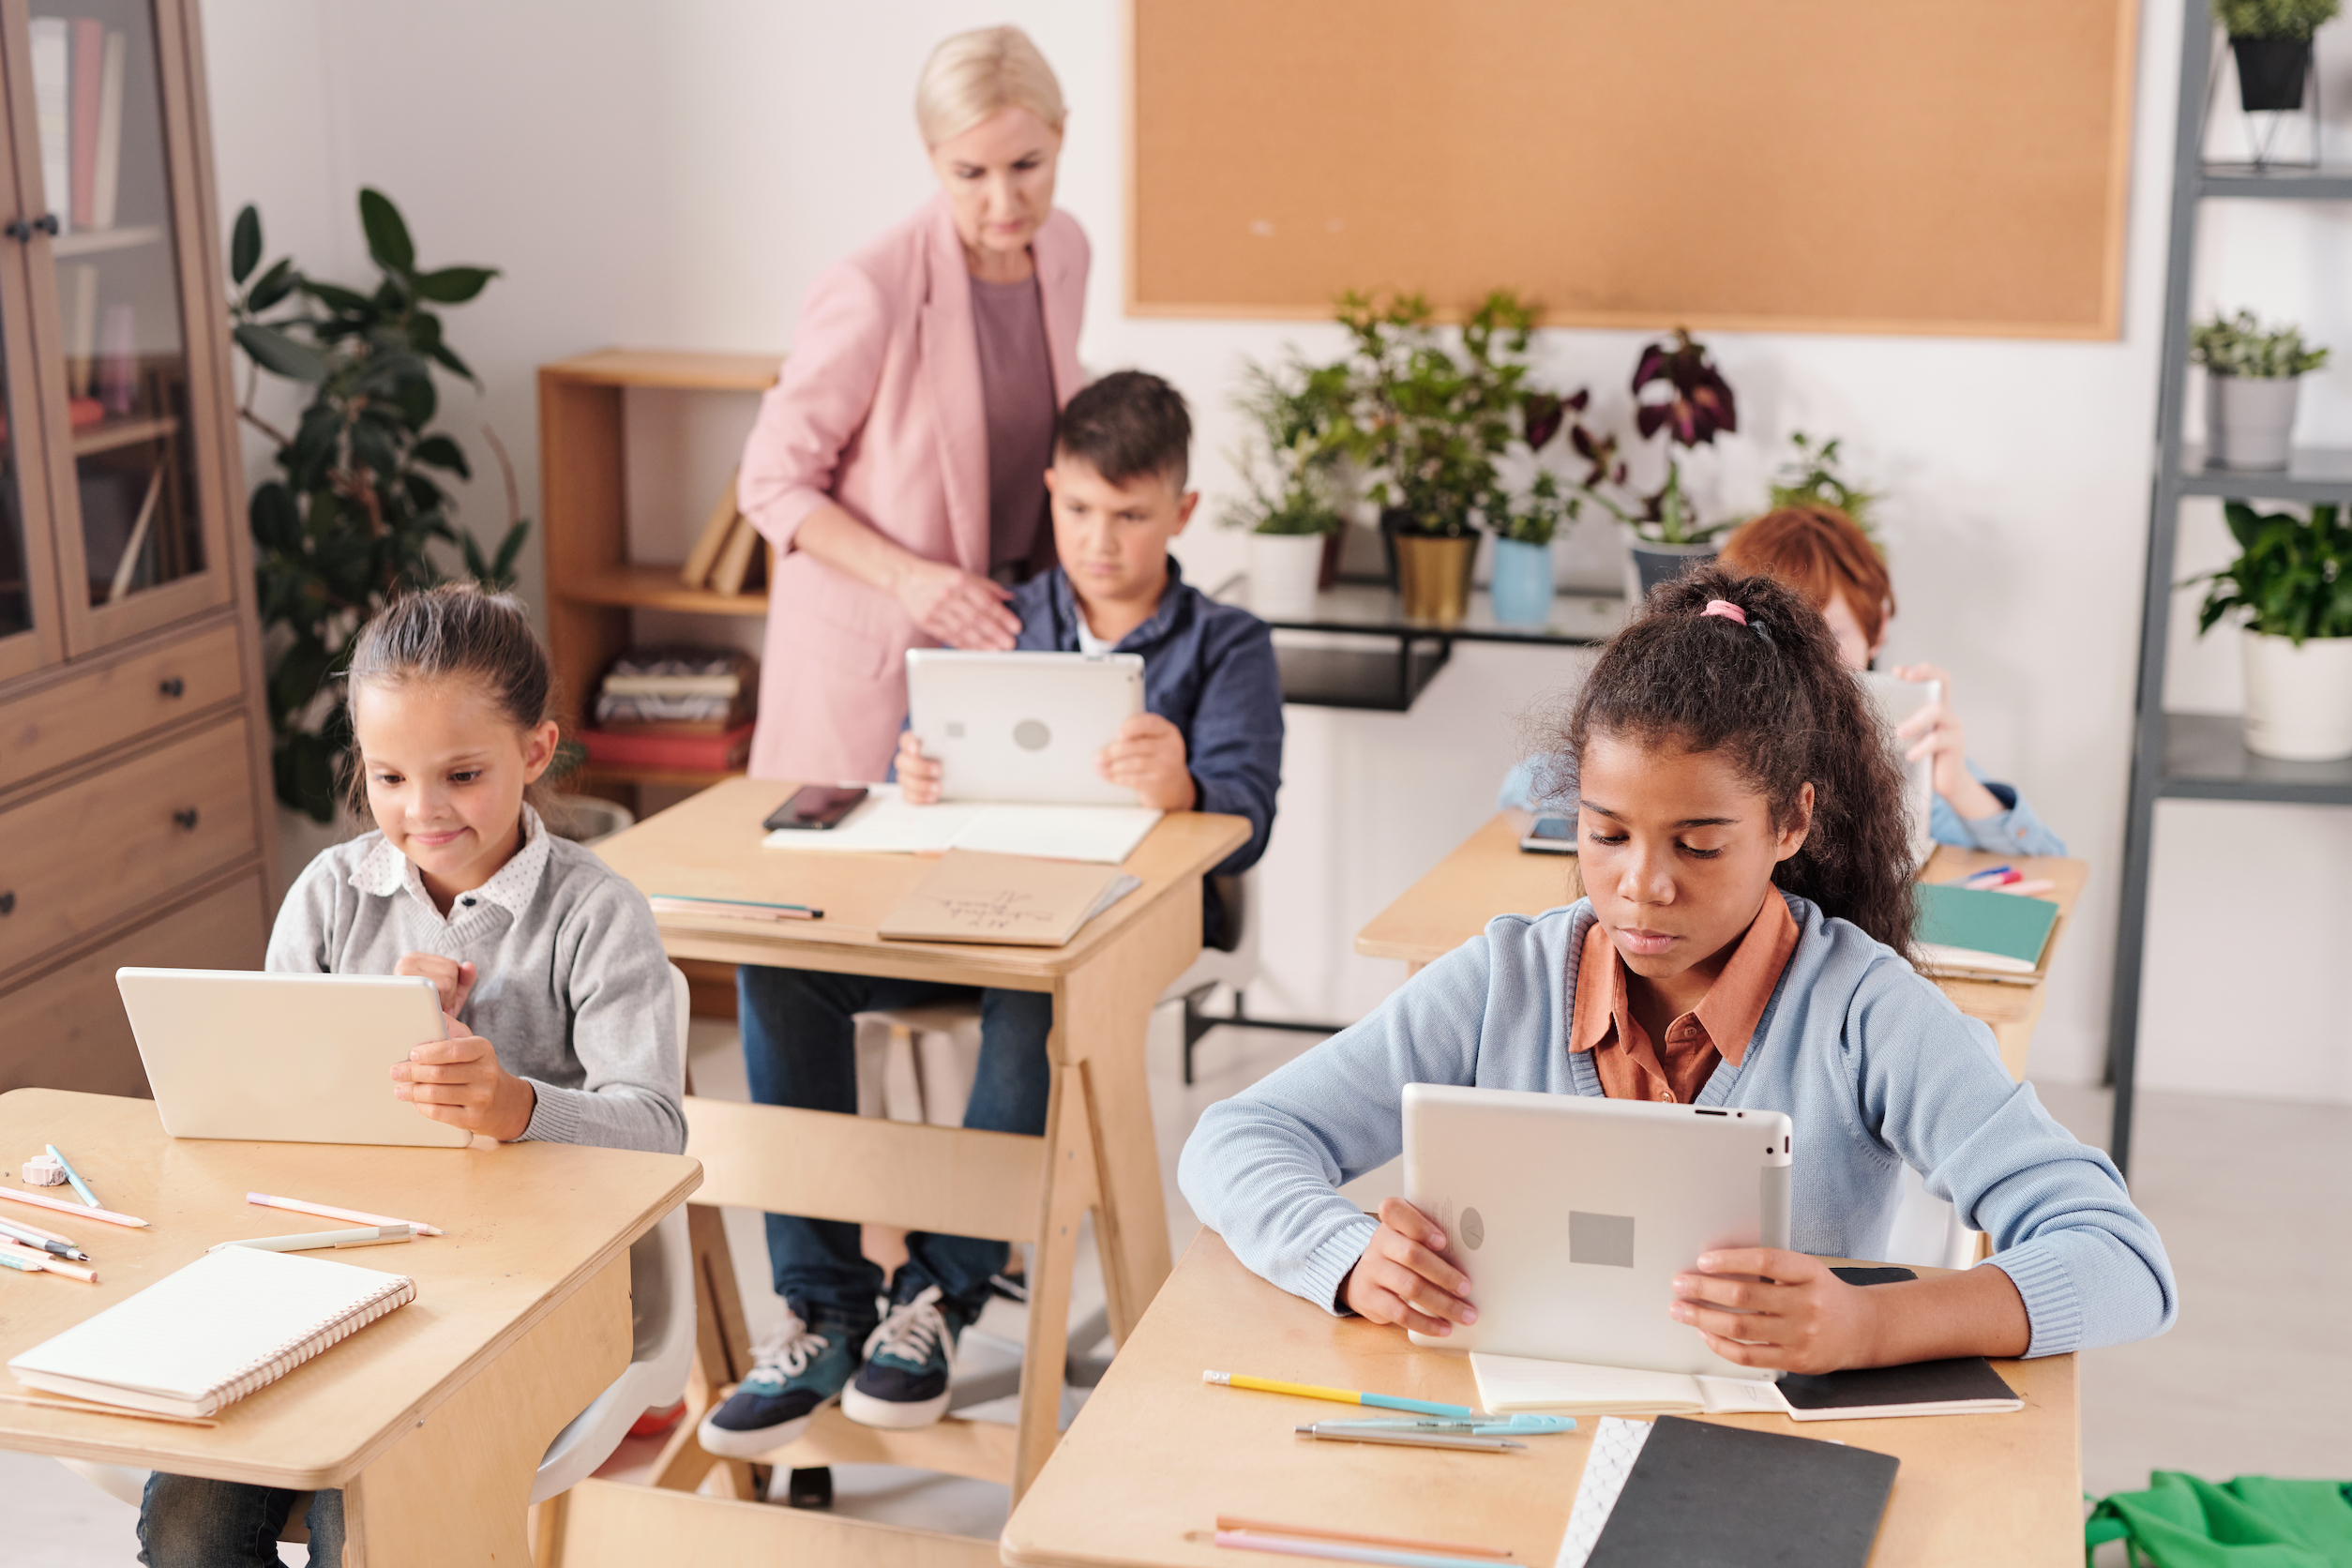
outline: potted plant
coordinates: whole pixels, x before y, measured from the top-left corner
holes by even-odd
[[[2229,38],[2238,71],[2241,107],[2248,112],[2292,112],[2303,107],[2306,82],[2312,72],[2314,30],[2339,14],[2341,0],[2214,0],[2213,11]]]
[[[1249,529],[1249,608],[1262,618],[1274,621],[1312,619],[1331,550],[1346,521],[1338,505],[1334,467],[1349,447],[1354,430],[1348,415],[1349,378],[1347,366],[1313,367],[1294,354],[1279,371],[1245,361],[1244,388],[1233,403],[1251,422],[1249,437],[1234,462],[1249,490],[1244,499],[1226,508],[1224,522]]]
[[[1797,506],[1828,506],[1842,512],[1876,543],[1876,505],[1884,496],[1854,485],[1844,475],[1838,437],[1817,442],[1802,430],[1791,433],[1794,455],[1769,485],[1769,505],[1772,509]]]
[[[1527,351],[1532,337],[1534,310],[1507,291],[1496,291],[1481,303],[1460,328],[1458,354],[1440,340],[1427,302],[1419,295],[1400,296],[1381,306],[1354,292],[1342,296],[1337,317],[1351,336],[1355,443],[1376,477],[1371,491],[1382,507],[1381,524],[1407,618],[1454,626],[1466,612],[1481,521],[1500,518],[1507,507],[1496,460],[1525,434]]]
[[[338,689],[360,625],[393,595],[443,580],[432,547],[454,547],[467,575],[496,587],[506,587],[530,524],[517,516],[513,471],[494,435],[484,431],[505,472],[510,521],[494,554],[486,557],[471,534],[453,522],[454,502],[434,474],[470,475],[468,460],[455,438],[430,429],[439,406],[433,367],[474,382],[470,369],[446,343],[435,307],[471,301],[497,273],[475,265],[420,269],[411,237],[394,204],[372,188],[358,196],[363,233],[380,278],[367,292],[308,277],[287,257],[262,270],[263,229],[256,207],[247,205],[234,224],[230,259],[232,335],[253,367],[302,384],[310,398],[291,432],[279,430],[254,409],[259,375],[249,376],[239,417],[273,441],[279,474],[257,486],[249,504],[265,646],[274,780],[283,817],[296,812],[320,824],[334,823],[351,741]]]
[[[2240,552],[2227,566],[2194,580],[2211,583],[2200,615],[2200,632],[2209,631],[2231,612],[2240,612],[2246,701],[2244,734],[2248,750],[2266,757],[2301,761],[2352,758],[2352,533],[2335,504],[2314,505],[2308,519],[2287,512],[2259,514],[2244,502],[2227,502],[2224,516]]]
[[[2300,375],[2326,363],[2328,349],[2308,347],[2293,324],[2266,329],[2252,311],[2196,324],[2192,330],[2192,357],[2208,371],[2207,430],[2209,465],[2241,470],[2276,470],[2287,467]]]
[[[1554,578],[1551,545],[1561,523],[1574,521],[1581,509],[1581,496],[1563,492],[1555,474],[1539,468],[1524,493],[1513,500],[1496,528],[1490,591],[1496,621],[1507,626],[1539,627],[1548,625],[1554,597]]]

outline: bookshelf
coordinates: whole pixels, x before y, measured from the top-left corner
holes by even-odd
[[[646,610],[721,617],[763,618],[768,605],[764,590],[730,595],[684,586],[678,564],[629,560],[626,452],[627,393],[630,389],[760,393],[774,384],[782,354],[608,349],[542,365],[537,373],[549,639],[565,729],[574,732],[581,726],[584,706],[609,663],[632,641],[632,611]],[[733,774],[587,764],[580,772],[582,790],[634,805],[638,786],[701,788]]]

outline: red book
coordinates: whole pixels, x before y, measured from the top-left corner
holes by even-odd
[[[740,768],[746,761],[755,724],[747,723],[715,736],[675,736],[606,733],[593,729],[580,732],[591,763],[644,768],[659,768],[685,771],[723,771]]]
[[[76,19],[72,23],[69,133],[70,173],[69,229],[79,231],[95,226],[98,152],[106,26],[100,20]]]

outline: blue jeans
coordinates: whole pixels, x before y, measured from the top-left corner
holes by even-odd
[[[158,1568],[279,1568],[278,1542],[297,1492],[256,1485],[174,1475],[153,1471],[144,1490],[137,1530],[142,1547],[138,1561]],[[327,1488],[315,1493],[305,1518],[310,1533],[309,1561],[316,1568],[341,1568],[344,1530],[341,1491]]]
[[[851,1114],[857,1110],[853,1013],[979,999],[983,1045],[963,1126],[1036,1136],[1044,1133],[1051,1077],[1047,1047],[1052,999],[1044,993],[746,965],[737,970],[741,1031],[752,1099],[758,1103]],[[851,1329],[871,1324],[884,1283],[880,1269],[862,1255],[857,1224],[770,1214],[765,1222],[776,1292],[806,1321]],[[988,1278],[1005,1265],[1003,1242],[917,1232],[907,1237],[909,1258],[896,1283],[899,1298],[936,1283],[947,1303],[974,1319],[988,1296]]]

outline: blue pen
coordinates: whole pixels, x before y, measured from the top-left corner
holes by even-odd
[[[2012,866],[2005,864],[1968,874],[1957,880],[1956,884],[1964,887],[1989,877],[2003,875],[2013,870]]]
[[[59,1163],[72,1187],[86,1206],[95,1209],[103,1207],[89,1186],[78,1173],[55,1144],[49,1144],[44,1147],[49,1155]]]
[[[1319,1428],[1409,1433],[1417,1431],[1462,1433],[1478,1436],[1520,1436],[1547,1434],[1577,1430],[1574,1418],[1530,1413],[1515,1413],[1511,1415],[1464,1418],[1414,1417],[1317,1423]]]

